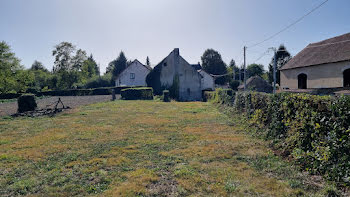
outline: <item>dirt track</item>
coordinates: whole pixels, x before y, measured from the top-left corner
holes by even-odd
[[[95,103],[108,101],[111,100],[111,95],[104,95],[102,96],[60,96],[61,99],[65,106],[69,106],[71,108],[75,108],[82,105],[86,105]],[[15,114],[17,111],[17,103],[15,100],[14,102],[4,103],[0,103],[0,116],[3,116]],[[47,97],[49,98],[37,99],[38,108],[41,109],[51,107],[55,107],[53,106],[49,106],[55,103],[58,99],[60,97]]]

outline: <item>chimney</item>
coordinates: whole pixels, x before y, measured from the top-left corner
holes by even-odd
[[[180,55],[179,52],[179,48],[175,48],[174,51],[175,56],[179,56]]]

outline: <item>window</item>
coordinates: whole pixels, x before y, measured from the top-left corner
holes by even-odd
[[[298,89],[307,89],[307,75],[305,74],[299,74],[298,77]]]
[[[130,73],[130,79],[135,79],[135,73]]]
[[[167,65],[167,63],[165,62],[163,64],[165,68]]]

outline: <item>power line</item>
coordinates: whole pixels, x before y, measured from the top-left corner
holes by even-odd
[[[265,56],[271,51],[269,50],[266,51],[258,58],[254,61],[252,62],[255,63]]]
[[[250,48],[251,48],[261,44],[269,40],[270,40],[276,36],[280,34],[288,29],[301,21],[315,11],[321,7],[330,0],[326,0],[320,4],[304,15],[289,25],[276,33],[271,36],[267,38],[262,41],[250,46],[247,47]]]

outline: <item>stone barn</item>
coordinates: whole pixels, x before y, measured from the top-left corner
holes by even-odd
[[[316,89],[331,88],[350,87],[350,33],[342,35],[316,43],[310,44],[299,53],[280,69],[281,73],[281,89]]]
[[[180,101],[200,101],[202,98],[202,90],[201,83],[202,77],[200,73],[190,64],[181,56],[178,48],[176,48],[165,58],[157,65],[154,68],[147,77],[147,85],[153,88],[155,94],[161,95],[163,90],[169,90],[172,97]]]

